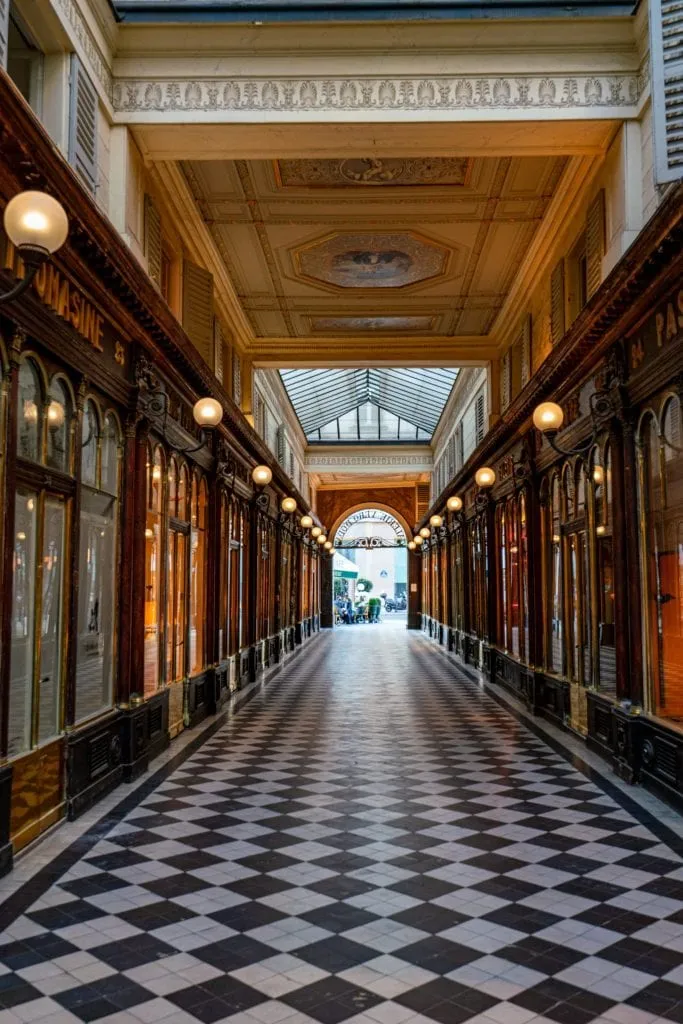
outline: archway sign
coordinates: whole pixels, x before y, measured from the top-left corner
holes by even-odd
[[[391,513],[377,508],[366,508],[352,513],[338,526],[334,538],[334,546],[339,549],[350,548],[363,548],[367,549],[401,547],[405,547],[408,541],[404,527]]]

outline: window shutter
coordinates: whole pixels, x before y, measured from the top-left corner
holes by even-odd
[[[459,471],[462,467],[464,463],[464,439],[463,424],[461,421],[456,429],[457,447],[456,456],[457,460],[456,465],[456,470]]]
[[[214,339],[213,310],[213,277],[208,271],[186,260],[183,265],[183,326],[192,343],[209,367],[214,368],[213,343]]]
[[[290,479],[294,479],[294,469],[295,465],[294,460],[294,453],[290,447],[289,454],[289,466],[288,470]]]
[[[78,57],[74,54],[71,59],[70,101],[69,154],[70,162],[89,190],[94,193],[97,183],[97,127],[98,101],[95,89]]]
[[[483,393],[480,393],[477,397],[475,407],[476,439],[476,443],[477,447],[483,440],[485,435],[485,398]]]
[[[218,319],[214,317],[214,372],[216,377],[222,385],[224,382],[224,339],[221,325]]]
[[[9,17],[10,0],[0,0],[0,68],[6,69],[7,65],[8,51]]]
[[[145,194],[144,213],[144,244],[148,273],[150,277],[159,288],[161,284],[162,249],[161,228],[161,220],[159,212],[150,196]]]
[[[416,491],[416,521],[419,521],[425,515],[428,510],[429,506],[430,488],[429,484],[423,483],[417,484]]]
[[[286,448],[285,429],[283,425],[279,425],[277,431],[277,456],[278,462],[283,468],[285,467],[286,453]]]
[[[565,332],[565,286],[564,261],[562,258],[554,269],[551,276],[551,341],[554,346],[561,340]]]
[[[501,412],[505,412],[510,403],[511,397],[511,370],[512,354],[510,348],[501,359],[500,380],[500,396]],[[478,423],[477,425],[477,434],[478,432]]]
[[[532,357],[532,318],[530,314],[525,317],[522,325],[521,338],[521,386],[524,387],[531,377]]]
[[[605,241],[605,217],[604,190],[600,190],[588,208],[586,219],[586,271],[587,297],[589,298],[597,291],[602,279],[602,260],[604,255]]]
[[[648,9],[650,29],[650,49],[652,73],[651,87],[653,110],[655,180],[658,185],[683,178],[683,7],[680,0],[651,0]]]
[[[232,360],[232,383],[233,399],[238,406],[241,406],[242,398],[241,369],[241,360],[238,352],[233,351]]]

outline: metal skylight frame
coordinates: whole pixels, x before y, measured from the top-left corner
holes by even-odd
[[[281,377],[307,438],[313,441],[323,440],[321,430],[329,435],[324,440],[335,443],[334,437],[329,438],[330,428],[336,423],[337,442],[342,441],[338,420],[354,410],[358,411],[368,404],[377,408],[378,440],[405,442],[405,427],[409,425],[416,435],[409,440],[428,441],[432,436],[459,372],[453,368],[382,368],[280,370]],[[383,411],[397,418],[395,436],[382,438],[380,425]],[[361,443],[369,441],[362,434],[359,416],[356,442]]]

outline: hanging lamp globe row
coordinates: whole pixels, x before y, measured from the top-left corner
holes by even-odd
[[[219,401],[210,397],[205,397],[200,399],[193,405],[193,416],[196,423],[201,427],[214,428],[220,424],[223,416],[223,407]]]
[[[419,546],[423,544],[423,537],[419,534],[418,534],[413,537],[413,543],[417,546]]]
[[[267,465],[256,465],[252,471],[252,479],[255,485],[261,487],[267,486],[272,480],[272,471]]]
[[[432,527],[437,528],[443,525],[443,519],[439,514],[435,514],[430,517],[430,523]]]
[[[447,502],[447,506],[448,510],[454,512],[458,512],[462,510],[463,504],[462,500],[459,496],[455,495],[448,498]]]
[[[475,473],[475,481],[478,487],[482,489],[486,489],[490,488],[495,484],[496,478],[495,471],[489,467],[482,467]]]
[[[300,520],[300,526],[305,529],[309,529],[309,528],[313,527],[313,520],[311,516],[307,515],[303,515]]]
[[[61,204],[51,196],[39,191],[25,191],[14,196],[8,203],[5,209],[3,220],[5,232],[12,243],[19,251],[23,248],[36,250],[47,255],[54,253],[63,245],[67,238],[69,227],[67,215]]]
[[[297,504],[295,498],[288,496],[282,499],[281,504],[281,510],[286,513],[290,514],[295,512],[297,508]]]
[[[431,535],[431,531],[428,527],[424,527],[420,529],[419,534],[422,538],[426,539]]]
[[[539,404],[535,409],[532,417],[534,426],[543,433],[559,431],[561,429],[564,419],[564,414],[563,410],[559,404],[550,401]]]

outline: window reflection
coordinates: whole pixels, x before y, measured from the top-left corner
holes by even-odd
[[[17,453],[19,457],[36,462],[42,460],[41,441],[42,419],[42,398],[38,371],[31,359],[24,359],[21,364],[19,371],[17,415]]]
[[[148,457],[147,470],[147,508],[145,530],[145,603],[144,626],[144,692],[147,697],[155,692],[160,683],[160,627],[161,563],[161,538],[163,503],[163,457],[159,447],[155,447]]]
[[[650,683],[649,702],[654,713],[679,720],[683,719],[683,619],[682,602],[683,580],[683,452],[681,444],[681,406],[677,396],[666,399],[659,424],[654,414],[647,414],[642,423],[640,435],[641,477],[641,508],[644,524],[645,619]]]

